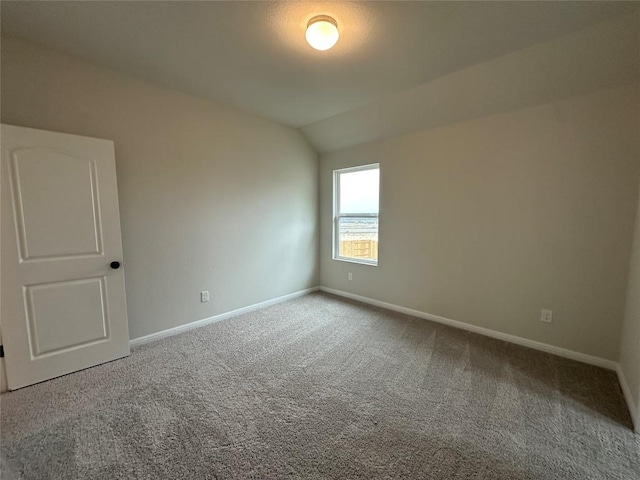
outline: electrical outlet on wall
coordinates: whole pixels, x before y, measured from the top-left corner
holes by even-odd
[[[352,272],[348,272],[348,280],[351,281],[353,280]]]
[[[209,302],[209,291],[201,291],[201,303]]]
[[[542,309],[541,312],[540,321],[544,323],[552,323],[553,317],[553,312],[550,310]]]

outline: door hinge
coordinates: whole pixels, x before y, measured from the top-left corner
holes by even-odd
[[[6,355],[4,355],[4,350],[3,345],[0,345],[0,358],[2,358]]]

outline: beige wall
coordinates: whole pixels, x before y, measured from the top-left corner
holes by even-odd
[[[630,271],[627,295],[627,301],[621,339],[620,356],[620,364],[635,406],[636,431],[640,432],[640,199],[639,197],[636,219],[632,253],[630,265]],[[638,142],[640,143],[640,130],[639,129]],[[638,144],[638,151],[640,156],[640,144]]]
[[[323,155],[321,159],[321,285],[587,354],[618,361],[632,233],[637,200],[639,167],[637,149],[639,89],[627,87],[385,140]],[[375,162],[381,163],[381,182],[379,267],[374,267],[331,260],[332,169]],[[554,324],[539,322],[540,308],[554,310]],[[348,272],[353,272],[353,281],[347,281]]]
[[[1,120],[5,123],[115,140],[130,332],[132,339],[317,285],[317,203],[318,157],[298,131],[210,102],[128,77],[18,40],[2,38]],[[200,290],[210,290],[211,303],[200,303]]]

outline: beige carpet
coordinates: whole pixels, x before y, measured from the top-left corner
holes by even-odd
[[[630,420],[614,373],[440,325],[321,294],[314,294],[134,349],[131,357],[1,396],[2,479],[62,479],[357,478],[438,479],[640,479],[640,437],[632,434]]]

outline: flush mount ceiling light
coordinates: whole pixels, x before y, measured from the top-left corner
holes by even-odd
[[[312,17],[308,23],[305,37],[310,46],[317,50],[327,50],[335,45],[339,38],[339,34],[336,21],[331,17],[323,15]]]

